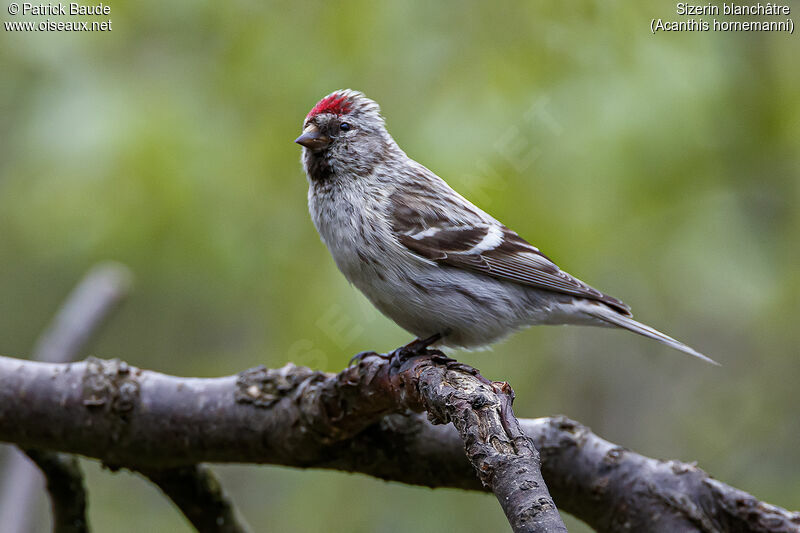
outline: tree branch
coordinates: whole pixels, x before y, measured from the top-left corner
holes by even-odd
[[[204,465],[188,465],[190,466],[151,470],[140,469],[140,472],[158,486],[173,502],[199,532],[208,533],[247,533],[247,529],[235,514],[233,506],[212,471]]]
[[[559,505],[570,512],[578,506],[581,513],[576,515],[600,532],[641,531],[762,532],[800,532],[800,513],[792,512],[761,502],[749,494],[715,480],[694,464],[648,458],[600,438],[584,426],[565,417],[526,421],[523,427],[532,436],[543,457],[543,473]]]
[[[86,494],[81,470],[77,458],[69,455],[28,449],[24,452],[39,468],[45,476],[53,514],[53,533],[87,533],[89,530],[86,518]]]
[[[45,476],[54,514],[54,530],[59,531],[82,531],[87,529],[85,516],[77,516],[75,512],[85,513],[86,496],[82,480],[82,472],[74,459],[43,450],[12,450],[4,465],[5,481],[0,489],[0,516],[8,517],[4,524],[4,530],[10,533],[25,532],[30,529],[29,522],[32,515],[30,508],[36,493],[37,476],[24,457],[23,453],[33,460]],[[36,360],[57,363],[72,361],[79,356],[90,340],[110,315],[128,294],[131,283],[131,275],[128,269],[122,265],[114,263],[101,263],[92,268],[78,285],[73,289],[52,321],[37,340],[32,352],[32,358]],[[77,491],[74,495],[67,494],[69,489]]]
[[[377,354],[361,357],[358,366],[350,366],[335,376],[313,373],[298,384],[287,378],[290,374],[278,374],[262,368],[243,373],[238,380],[238,401],[271,408],[281,397],[291,393],[300,405],[291,436],[293,450],[304,450],[352,437],[387,414],[406,411],[427,412],[430,420],[439,424],[453,423],[465,444],[467,456],[485,485],[494,492],[505,512],[514,531],[566,531],[541,474],[538,452],[521,431],[511,409],[512,392],[507,383],[494,383],[481,376],[475,369],[451,359],[436,351],[427,351],[423,354],[390,363]]]
[[[101,263],[92,268],[70,294],[51,322],[37,340],[32,352],[32,358],[38,361],[60,363],[72,361],[79,357],[91,339],[99,330],[105,321],[118,307],[130,291],[132,279],[130,271],[123,265],[116,263]]]
[[[490,382],[473,368],[446,357],[441,352],[430,351],[423,355],[407,359],[397,366],[383,363],[379,358],[362,358],[357,368],[350,367],[328,381],[335,384],[344,383],[353,390],[362,391],[381,390],[381,397],[397,403],[381,411],[374,401],[355,403],[370,405],[378,416],[405,410],[427,412],[429,420],[437,424],[452,423],[463,441],[467,456],[484,485],[495,494],[515,532],[528,531],[567,532],[542,476],[538,452],[522,431],[511,407],[513,392],[508,384]],[[326,426],[331,429],[339,428],[342,422],[357,419],[370,422],[376,419],[337,409],[335,423],[331,420]],[[305,411],[329,413],[340,404],[341,393],[330,397],[314,410],[305,405]]]
[[[131,274],[125,266],[114,263],[104,263],[94,266],[70,294],[50,324],[38,339],[33,351],[34,360],[57,363],[72,361],[81,353],[106,320],[128,294],[131,284]],[[237,519],[232,505],[227,499],[210,470],[201,466],[194,465],[179,468],[142,472],[159,487],[201,532],[238,533],[246,531]],[[85,515],[86,497],[81,471],[76,459],[52,451],[28,449],[23,451],[38,466],[46,478],[53,514],[54,532],[59,533],[78,533],[89,531]],[[7,468],[10,473],[0,503],[0,515],[17,517],[3,526],[8,533],[28,531],[29,507],[35,487],[31,481],[32,472],[19,463],[21,455],[12,455]]]
[[[252,369],[237,376],[207,379],[174,377],[133,368],[119,361],[90,360],[68,365],[54,365],[0,357],[0,440],[94,457],[108,463],[139,469],[177,467],[203,462],[248,462],[344,470],[412,484],[485,490],[464,455],[464,443],[454,426],[433,425],[417,414],[379,415],[385,407],[386,383],[381,377],[389,363],[373,357],[334,376],[289,364],[279,370]],[[544,477],[558,506],[581,519],[598,531],[642,530],[655,531],[800,531],[800,514],[773,507],[713,479],[693,465],[649,459],[599,438],[586,428],[565,418],[521,420],[521,428],[541,452]]]

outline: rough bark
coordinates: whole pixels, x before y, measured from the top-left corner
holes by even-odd
[[[425,383],[433,365],[451,365],[447,372],[464,373],[455,363],[411,360],[393,372],[388,361],[372,356],[334,376],[289,364],[279,370],[253,369],[236,376],[206,379],[174,377],[130,367],[122,362],[93,360],[67,365],[45,364],[0,357],[0,439],[29,447],[50,448],[97,458],[107,463],[138,469],[157,469],[186,466],[200,462],[249,462],[345,470],[413,484],[485,490],[465,456],[462,437],[453,425],[433,425],[420,415],[402,412],[406,407],[419,412],[428,392],[414,392],[409,382]],[[800,531],[800,515],[769,505],[713,479],[693,465],[647,458],[600,439],[586,428],[565,418],[522,420],[519,426],[541,452],[544,478],[560,508],[580,518],[599,531]],[[458,381],[445,372],[447,384]],[[490,390],[499,387],[482,382]]]
[[[600,438],[583,425],[563,417],[532,421],[524,425],[526,432],[532,436],[543,457],[543,472],[556,501],[567,511],[580,507],[580,518],[601,532],[638,531],[677,532],[688,531],[715,532],[800,532],[800,515],[760,501],[751,495],[714,479],[694,464],[671,460],[666,461],[648,458]]]
[[[566,531],[541,474],[538,452],[521,431],[511,409],[513,393],[507,383],[494,383],[481,376],[475,369],[448,358],[436,351],[427,351],[422,355],[388,361],[377,354],[359,358],[359,365],[351,366],[334,376],[314,372],[294,389],[282,374],[277,378],[278,390],[274,388],[275,379],[269,370],[259,369],[243,374],[239,381],[239,401],[272,408],[279,395],[291,392],[300,406],[298,424],[294,429],[295,451],[352,437],[387,414],[402,411],[426,412],[432,422],[440,424],[452,423],[464,442],[466,454],[484,484],[496,495],[514,531]]]

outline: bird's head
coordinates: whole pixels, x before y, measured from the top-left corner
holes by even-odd
[[[294,141],[304,147],[303,162],[311,179],[322,179],[326,173],[334,173],[338,175],[364,175],[370,172],[379,161],[383,159],[393,143],[385,128],[378,104],[360,92],[349,89],[334,92],[320,100],[311,110],[304,120],[302,134]],[[319,172],[315,172],[315,167],[322,167]]]

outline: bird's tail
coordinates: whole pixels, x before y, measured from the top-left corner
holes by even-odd
[[[589,309],[583,309],[584,312],[595,318],[599,319],[608,324],[625,329],[638,334],[658,341],[675,349],[696,357],[708,363],[719,366],[720,364],[690,347],[658,331],[627,316],[621,314],[603,305],[594,305]]]

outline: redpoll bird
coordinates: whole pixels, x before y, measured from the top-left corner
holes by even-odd
[[[430,170],[408,157],[387,131],[378,105],[360,92],[349,90],[336,91],[318,102],[305,118],[302,135],[294,141],[303,146],[302,162],[309,181],[308,201],[312,220],[342,273],[385,315],[420,339],[427,338],[440,346],[479,348],[500,340],[515,330],[535,324],[573,324],[624,328],[710,362],[715,362],[688,346],[633,319],[628,305],[591,287],[563,271],[534,246],[460,195]]]

